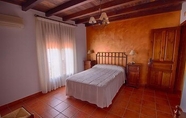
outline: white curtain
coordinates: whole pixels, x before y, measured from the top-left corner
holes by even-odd
[[[55,21],[53,21],[46,19],[38,17],[36,17],[36,34],[37,50],[38,58],[39,76],[41,87],[43,93],[46,93],[52,90],[54,90],[60,87],[65,85],[65,79],[76,72],[76,52],[74,26],[72,26]]]

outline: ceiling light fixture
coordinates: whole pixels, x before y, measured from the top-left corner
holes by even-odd
[[[99,7],[100,16],[98,20],[97,20],[93,17],[94,16],[90,17],[89,22],[91,24],[97,24],[102,25],[106,25],[110,23],[109,20],[108,16],[107,16],[106,12],[102,12],[101,7],[101,1],[103,0],[100,0],[100,9]]]

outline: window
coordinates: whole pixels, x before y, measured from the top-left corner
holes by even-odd
[[[49,69],[49,76],[51,79],[55,79],[65,76],[69,76],[73,74],[74,72],[74,63],[73,58],[74,60],[73,51],[73,50],[69,48],[62,49],[62,51],[60,51],[60,49],[55,48],[53,49],[47,49],[47,54]]]
[[[53,48],[55,49],[47,49],[47,53],[48,63],[49,67],[48,65],[49,71],[49,76],[52,80],[53,79],[61,77],[61,75],[60,70],[61,72],[60,65],[60,51],[61,50],[57,49]]]

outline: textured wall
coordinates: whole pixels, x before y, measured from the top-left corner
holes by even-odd
[[[14,16],[18,16],[22,18],[24,22],[24,28],[22,28],[4,27],[0,26],[0,106],[1,106],[14,101],[41,91],[39,83],[37,59],[35,33],[35,19],[34,14],[37,14],[41,16],[45,16],[45,14],[34,10],[22,11],[20,6],[15,5],[7,3],[0,1],[0,13]],[[85,30],[86,32],[85,26],[81,24],[77,26],[75,30],[76,32],[76,36],[77,44],[76,42],[77,56],[77,71],[79,72],[83,70],[83,60],[85,59],[86,55],[86,35]],[[57,20],[61,20],[61,18],[53,17],[50,18],[54,18]]]
[[[147,82],[147,66],[148,60],[150,57],[149,52],[151,47],[150,44],[150,37],[151,29],[170,27],[178,26],[180,22],[180,11],[175,11],[177,12],[173,12],[155,15],[137,18],[115,22],[111,22],[109,25],[105,26],[97,26],[87,27],[87,49],[93,49],[95,52],[92,57],[95,59],[95,53],[99,51],[109,51],[113,52],[114,51],[123,51],[127,53],[128,54],[129,53],[131,49],[133,49],[138,53],[135,57],[135,62],[140,63],[142,63],[141,78],[140,83],[142,84],[146,84]],[[131,56],[128,56],[129,61],[128,62],[132,61],[131,60]]]
[[[186,19],[185,12],[186,14],[186,2],[183,2],[182,7],[182,9],[180,15],[180,24],[183,23]]]

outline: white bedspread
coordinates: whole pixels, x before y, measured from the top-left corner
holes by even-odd
[[[68,96],[72,96],[83,101],[87,101],[91,103],[95,104],[99,107],[104,108],[102,107],[107,107],[111,104],[114,97],[122,85],[125,81],[125,73],[124,68],[120,67],[121,66],[109,65],[104,65],[98,64],[100,65],[95,65],[93,68],[83,71],[72,76],[66,79],[66,95]]]

